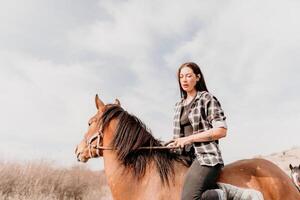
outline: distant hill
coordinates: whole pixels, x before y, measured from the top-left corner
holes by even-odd
[[[255,157],[264,158],[271,161],[277,165],[284,171],[289,175],[290,175],[289,163],[290,164],[294,165],[293,166],[297,165],[297,167],[300,163],[300,147],[293,147],[291,149],[265,156],[257,156]]]

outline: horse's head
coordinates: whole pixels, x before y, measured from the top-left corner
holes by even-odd
[[[294,183],[300,192],[300,165],[298,166],[293,167],[291,164],[289,166],[291,170],[291,177]]]
[[[88,120],[88,129],[84,136],[83,140],[78,144],[75,150],[75,153],[79,162],[87,162],[90,158],[94,158],[103,156],[103,151],[99,147],[103,146],[103,136],[104,138],[102,127],[102,121],[101,119],[102,115],[107,108],[114,104],[109,104],[105,105],[99,98],[97,94],[95,97],[95,102],[97,110],[96,114]],[[117,98],[115,104],[120,105],[119,99],[118,101]]]

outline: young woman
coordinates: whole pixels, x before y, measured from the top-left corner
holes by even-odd
[[[183,148],[182,154],[188,155],[193,160],[188,172],[184,183],[181,200],[202,199],[221,199],[222,191],[213,189],[216,188],[216,179],[217,179],[221,169],[224,165],[219,147],[218,140],[226,136],[227,129],[226,118],[219,102],[212,94],[208,92],[203,75],[198,65],[192,62],[188,62],[181,65],[178,71],[178,80],[182,99],[175,105],[174,128],[174,142],[167,146],[175,146]]]

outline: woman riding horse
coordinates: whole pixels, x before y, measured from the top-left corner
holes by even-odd
[[[221,190],[215,190],[212,188],[216,188],[216,181],[224,164],[219,146],[219,139],[225,137],[227,131],[226,118],[219,102],[207,89],[204,77],[199,67],[196,63],[189,62],[181,65],[177,74],[181,96],[183,98],[175,105],[174,128],[174,135],[175,141],[168,145],[184,148],[182,153],[190,157],[193,162],[188,171],[185,180],[181,200],[195,200],[206,199],[215,200],[222,199],[223,194]]]
[[[136,117],[130,114],[121,107],[118,100],[113,104],[105,104],[96,96],[95,98],[97,110],[96,114],[89,120],[89,127],[82,140],[77,146],[75,151],[78,161],[83,162],[87,162],[90,158],[103,157],[105,174],[114,200],[180,200],[184,178],[188,169],[181,157],[165,149],[161,150],[157,150],[153,148],[158,146],[164,148],[161,142],[155,139],[143,123]],[[300,200],[300,195],[290,179],[281,169],[274,164],[264,159],[247,159],[234,162],[225,166],[222,170],[219,179],[216,181],[245,188],[251,188],[261,192],[265,200]],[[144,149],[143,147],[154,147],[149,149]]]

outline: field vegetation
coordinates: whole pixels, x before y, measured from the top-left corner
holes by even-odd
[[[103,172],[95,172],[80,166],[76,166],[68,168],[55,167],[52,163],[41,161],[22,163],[6,162],[0,162],[0,199],[7,200],[86,200],[97,200],[101,199],[106,200],[110,199],[109,192]]]

